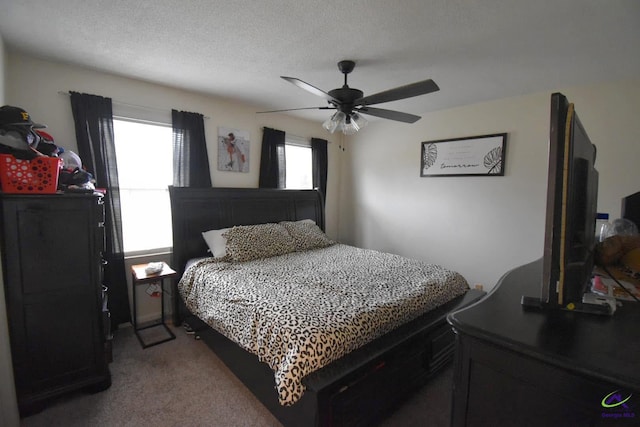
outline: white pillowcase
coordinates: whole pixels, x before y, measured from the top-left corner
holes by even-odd
[[[224,237],[221,235],[231,229],[226,228],[222,229],[216,230],[211,230],[201,233],[208,246],[214,258],[221,258],[227,255],[226,245],[227,241],[226,237]]]

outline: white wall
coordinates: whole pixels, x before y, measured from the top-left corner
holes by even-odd
[[[383,121],[377,121],[348,141],[342,173],[340,209],[340,235],[343,240],[354,245],[387,251],[439,263],[460,271],[472,285],[478,283],[490,289],[507,270],[542,256],[546,194],[550,93],[540,93],[425,114],[421,120],[412,125]],[[560,89],[575,106],[584,127],[598,150],[597,167],[600,173],[599,211],[608,212],[616,219],[620,214],[621,198],[640,190],[640,169],[637,164],[640,154],[640,119],[640,79],[629,81]],[[508,132],[505,177],[420,177],[420,153],[422,141],[497,133]]]
[[[13,372],[12,367],[10,346],[7,322],[2,265],[0,263],[0,420],[7,426],[19,426],[19,418],[15,393]],[[0,37],[0,105],[5,105],[5,89],[6,83],[5,78],[6,60],[6,56],[4,44],[2,37]]]

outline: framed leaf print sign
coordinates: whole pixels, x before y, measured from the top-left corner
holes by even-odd
[[[505,164],[506,133],[422,142],[421,155],[421,177],[436,176],[503,176]]]

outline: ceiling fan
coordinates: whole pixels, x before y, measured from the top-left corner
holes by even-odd
[[[265,111],[260,113],[280,112],[310,109],[334,109],[338,110],[331,118],[323,123],[323,127],[331,133],[341,129],[345,134],[353,134],[368,123],[360,114],[364,114],[407,123],[413,123],[420,119],[420,116],[392,110],[370,107],[371,105],[404,99],[434,92],[439,90],[438,85],[430,79],[398,87],[364,97],[361,90],[349,87],[347,83],[347,75],[352,72],[355,66],[355,62],[351,60],[338,61],[338,68],[344,75],[344,84],[341,88],[337,88],[326,92],[297,78],[281,76],[281,78],[313,94],[325,99],[329,105],[325,107],[313,107]]]

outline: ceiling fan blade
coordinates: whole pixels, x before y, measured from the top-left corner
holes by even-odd
[[[401,112],[390,110],[370,107],[365,106],[357,109],[357,111],[361,113],[379,117],[392,120],[408,123],[413,123],[422,118],[416,115]]]
[[[355,101],[355,105],[370,105],[404,99],[434,92],[439,90],[438,86],[432,79],[426,80],[391,89],[361,98]]]
[[[341,101],[318,88],[303,81],[297,78],[281,76],[281,78],[317,96],[319,96],[334,104],[339,105],[341,104]]]
[[[302,110],[318,109],[321,110],[335,109],[335,107],[330,107],[326,106],[328,107],[306,107],[300,108],[282,109],[278,110],[260,111],[256,112],[256,114],[265,113],[273,113],[284,112]]]

